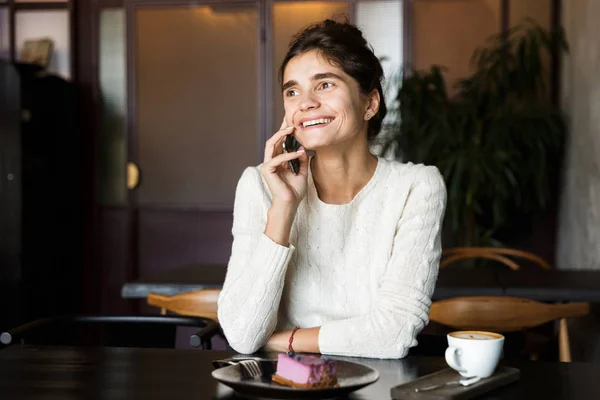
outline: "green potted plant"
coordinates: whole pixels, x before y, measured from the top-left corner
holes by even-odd
[[[449,93],[441,66],[433,65],[429,71],[412,71],[403,75],[391,121],[386,126],[386,141],[382,151],[406,162],[422,163],[437,166],[443,175],[447,186],[448,198],[444,227],[454,246],[495,246],[504,245],[497,238],[498,233],[516,220],[531,222],[548,203],[549,187],[554,176],[553,172],[560,159],[566,128],[561,110],[551,102],[547,86],[548,74],[544,66],[544,58],[555,52],[568,51],[562,28],[548,32],[531,20],[525,21],[508,31],[507,36],[495,35],[475,51],[471,60],[474,70],[472,75],[458,81],[452,94]]]

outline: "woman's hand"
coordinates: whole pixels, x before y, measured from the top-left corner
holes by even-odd
[[[307,190],[308,164],[308,158],[304,149],[300,147],[299,151],[292,153],[284,153],[282,145],[287,135],[292,134],[295,128],[286,126],[285,117],[281,129],[266,142],[264,160],[260,171],[267,183],[273,198],[272,204],[267,215],[267,221],[264,233],[273,241],[283,246],[288,246],[291,227],[298,207]],[[300,162],[299,172],[296,176],[290,169],[287,162],[297,158]]]
[[[303,147],[300,147],[298,151],[293,153],[284,153],[282,146],[286,136],[293,133],[295,129],[293,126],[286,127],[285,118],[280,129],[266,143],[264,155],[264,160],[261,168],[261,172],[267,183],[273,197],[273,204],[278,206],[281,204],[287,207],[291,207],[295,210],[306,193],[308,172],[308,158]],[[300,162],[300,167],[297,175],[292,172],[288,166],[288,162],[297,158]]]

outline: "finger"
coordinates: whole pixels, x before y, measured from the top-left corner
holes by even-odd
[[[284,139],[285,141],[287,135],[283,134],[279,135],[272,137],[265,145],[264,158],[264,162],[268,162],[273,158],[282,153],[284,153],[283,145]]]
[[[305,155],[305,150],[303,149],[295,152],[287,153],[283,153],[273,158],[267,162],[265,164],[271,172],[275,171],[278,166],[283,165],[287,162],[291,160],[300,158],[303,155]]]
[[[308,176],[308,166],[309,158],[307,153],[304,147],[302,146],[298,149],[303,151],[305,152],[301,154],[299,158],[298,158],[300,162],[300,166],[299,173],[304,176]]]
[[[264,159],[263,161],[266,162],[270,161],[273,157],[282,152],[282,143],[285,137],[290,134],[294,131],[294,126],[290,126],[282,129],[275,133],[265,144]]]
[[[292,125],[288,126],[286,126],[282,128],[278,131],[273,134],[267,141],[267,142],[280,140],[280,138],[287,135],[291,133],[295,130],[295,127]]]
[[[284,116],[281,126],[280,125],[280,130],[286,127],[287,127],[286,117]]]

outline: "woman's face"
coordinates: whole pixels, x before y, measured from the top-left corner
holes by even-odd
[[[298,140],[305,148],[315,150],[323,147],[339,145],[349,145],[366,139],[367,123],[365,116],[368,110],[373,114],[372,105],[368,97],[362,94],[356,80],[347,74],[340,68],[331,64],[316,49],[290,59],[285,69],[283,79],[283,98],[287,125],[293,124],[296,128],[294,134]]]

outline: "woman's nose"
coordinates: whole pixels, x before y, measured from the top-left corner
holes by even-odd
[[[318,108],[319,104],[320,104],[318,100],[314,94],[312,93],[306,93],[308,94],[303,94],[301,100],[299,104],[301,111],[307,111],[313,109]]]

